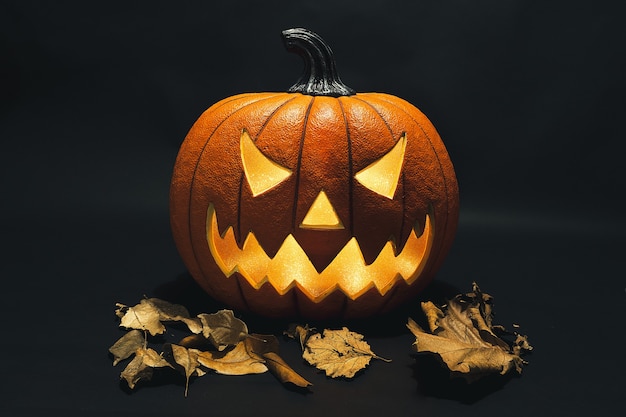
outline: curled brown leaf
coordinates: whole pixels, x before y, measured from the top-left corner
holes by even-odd
[[[120,326],[129,329],[135,329],[147,331],[153,336],[165,333],[165,327],[163,322],[179,321],[185,323],[192,333],[200,333],[202,330],[202,325],[200,319],[190,317],[189,313],[185,307],[180,305],[171,303],[157,298],[145,298],[134,306],[128,306],[123,304],[117,303],[116,315],[121,318]]]
[[[202,334],[219,350],[223,350],[229,346],[235,346],[248,335],[247,325],[241,320],[235,317],[232,310],[222,310],[211,314],[203,313],[198,315],[202,325]]]
[[[274,335],[250,335],[247,326],[242,320],[236,318],[232,310],[223,310],[210,314],[203,313],[191,318],[186,307],[155,298],[145,298],[133,306],[116,303],[116,314],[120,319],[120,326],[130,330],[109,348],[115,365],[124,360],[134,356],[119,376],[126,381],[132,390],[140,380],[148,380],[153,376],[154,369],[166,367],[176,370],[185,377],[185,396],[187,396],[191,377],[205,375],[209,370],[228,375],[241,375],[263,373],[269,370],[282,382],[307,387],[311,384],[294,371],[280,356],[278,350],[279,344]],[[185,336],[176,344],[166,342],[162,347],[162,353],[148,347],[149,336],[164,335],[166,322],[184,322],[192,334]],[[153,339],[151,345],[155,344]]]
[[[246,348],[250,355],[263,361],[272,374],[282,383],[289,383],[304,388],[313,385],[290,367],[282,358],[279,353],[279,343],[277,338],[273,335],[268,335],[254,334],[244,340]]]
[[[183,370],[186,380],[184,397],[186,397],[188,393],[189,383],[191,376],[203,376],[206,372],[199,367],[199,351],[174,344],[169,345],[174,362]]]
[[[517,335],[516,341],[510,345],[495,333],[503,330],[502,326],[493,326],[492,297],[481,292],[475,282],[470,293],[458,295],[440,309],[430,301],[421,303],[421,307],[429,327],[429,331],[425,331],[413,320],[409,318],[407,326],[416,338],[414,345],[416,352],[425,352],[437,355],[453,376],[461,376],[470,382],[489,374],[505,374],[513,370],[520,373],[525,362],[520,355],[532,349],[525,336]]]
[[[238,375],[257,374],[266,372],[268,369],[263,360],[249,353],[243,340],[231,348],[216,352],[214,351],[201,351],[194,349],[189,349],[197,352],[199,364],[220,374],[227,375]]]
[[[309,327],[308,323],[303,326],[295,323],[289,326],[288,329],[283,332],[283,334],[290,338],[300,341],[299,342],[302,350],[304,350],[306,343],[311,335],[315,333],[317,329]]]
[[[139,348],[135,353],[135,357],[128,364],[122,372],[120,376],[127,381],[129,387],[133,390],[138,380],[150,380],[153,374],[153,368],[169,367],[172,368],[172,365],[167,362],[161,355],[151,348]]]
[[[109,349],[109,352],[114,356],[113,365],[114,367],[120,362],[132,356],[139,348],[144,347],[146,342],[144,334],[142,331],[134,329],[128,332],[114,343]]]

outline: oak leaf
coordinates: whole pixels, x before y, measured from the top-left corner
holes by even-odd
[[[492,297],[481,292],[475,282],[470,293],[458,295],[441,308],[429,301],[420,303],[426,319],[430,332],[424,330],[413,320],[409,318],[407,326],[416,338],[413,347],[418,352],[427,352],[437,355],[453,376],[460,376],[471,382],[490,374],[498,373],[503,375],[513,371],[521,373],[523,365],[527,363],[520,357],[524,353],[532,349],[525,336],[517,334],[514,342],[510,344],[496,334],[505,332],[503,326],[493,326]]]
[[[150,380],[153,374],[153,369],[163,367],[172,367],[161,355],[151,348],[138,348],[135,353],[135,357],[128,364],[122,372],[120,377],[127,381],[129,387],[133,389],[138,381],[142,379],[146,380]]]
[[[303,357],[307,362],[321,370],[324,370],[327,376],[334,378],[340,377],[351,378],[355,376],[357,372],[369,365],[372,358],[379,359],[390,362],[390,360],[382,358],[375,354],[371,349],[369,345],[364,339],[363,335],[351,331],[344,326],[341,330],[333,330],[325,329],[322,334],[318,333],[311,335],[306,342],[305,349],[303,353]]]

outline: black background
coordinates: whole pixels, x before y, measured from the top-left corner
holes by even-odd
[[[613,415],[623,413],[626,286],[622,265],[625,248],[623,147],[626,82],[626,34],[620,2],[536,1],[276,1],[257,2],[66,2],[5,1],[0,4],[0,95],[2,276],[2,379],[0,411],[3,416],[76,415],[388,415]],[[382,91],[405,98],[426,113],[438,129],[455,165],[461,192],[461,216],[457,238],[447,261],[424,298],[439,298],[468,290],[474,280],[496,299],[496,321],[508,327],[517,322],[535,347],[522,376],[469,385],[445,377],[432,363],[413,356],[405,319],[419,314],[417,302],[387,316],[360,322],[326,324],[363,332],[377,354],[394,360],[390,363],[375,361],[352,381],[330,380],[302,362],[296,342],[280,342],[284,358],[314,385],[308,394],[284,388],[270,374],[236,377],[209,375],[193,381],[186,399],[182,380],[168,374],[130,391],[118,380],[122,365],[113,368],[107,349],[122,334],[114,314],[115,303],[135,304],[146,294],[186,304],[194,314],[220,308],[199,291],[186,273],[171,239],[168,215],[169,177],[180,143],[199,114],[216,101],[241,92],[286,90],[299,76],[302,66],[299,58],[284,51],[279,31],[300,26],[316,31],[332,45],[343,82],[360,91]],[[286,324],[236,312],[254,332],[281,333]]]

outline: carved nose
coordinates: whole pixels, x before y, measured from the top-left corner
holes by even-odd
[[[345,229],[329,199],[324,191],[320,191],[320,192],[312,204],[299,227],[305,229],[330,230],[334,230]]]

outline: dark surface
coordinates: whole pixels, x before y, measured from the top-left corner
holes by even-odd
[[[625,244],[623,155],[626,33],[619,8],[598,2],[512,1],[476,2],[385,2],[251,2],[179,4],[146,2],[141,5],[83,2],[3,2],[0,7],[0,120],[2,201],[1,214],[3,301],[2,385],[0,411],[1,416],[252,415],[422,415],[434,416],[615,415],[623,411],[626,289],[623,268]],[[418,316],[418,301],[389,315],[360,322],[322,324],[337,327],[345,325],[364,334],[375,352],[393,362],[375,361],[352,381],[330,380],[301,361],[298,344],[281,340],[282,357],[314,385],[308,394],[284,388],[270,374],[236,377],[209,375],[192,381],[187,399],[182,378],[164,372],[130,392],[118,378],[123,365],[113,367],[107,349],[121,334],[114,312],[116,302],[134,304],[147,294],[186,304],[195,314],[221,308],[196,288],[179,259],[170,235],[167,204],[170,172],[180,143],[196,117],[216,100],[241,92],[285,90],[297,80],[302,63],[282,48],[280,30],[301,25],[320,33],[332,45],[343,82],[359,91],[385,91],[407,99],[424,111],[438,128],[455,164],[461,191],[462,208],[458,236],[445,265],[423,298],[441,299],[469,289],[473,280],[496,299],[495,321],[509,328],[516,322],[535,348],[521,377],[489,379],[473,385],[448,380],[433,361],[413,355],[406,319]],[[287,324],[236,312],[254,332],[280,334]]]

